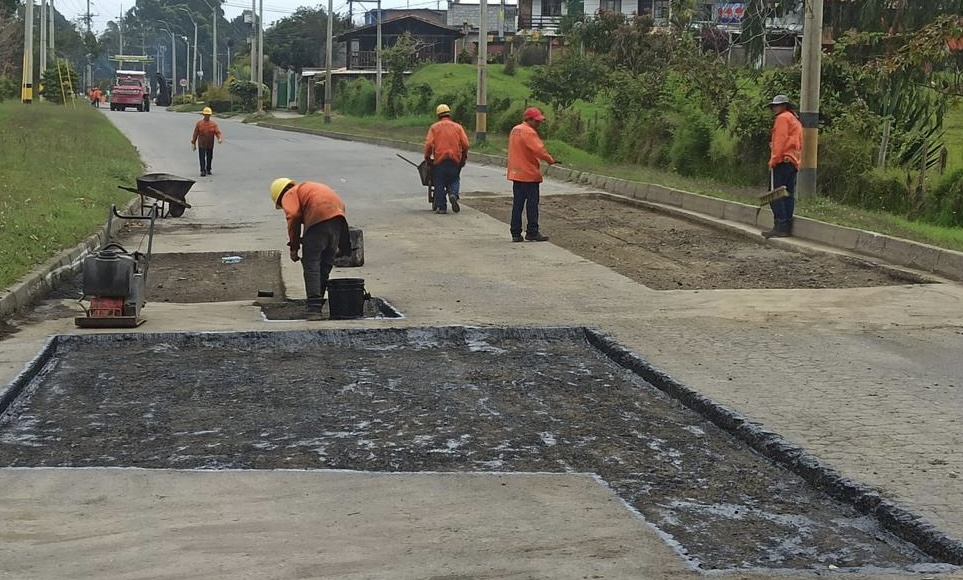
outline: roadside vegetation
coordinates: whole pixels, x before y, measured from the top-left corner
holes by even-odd
[[[133,186],[143,167],[136,150],[105,116],[80,100],[76,107],[37,102],[30,105],[20,104],[19,99],[0,102],[0,288],[8,287],[37,265],[45,262],[63,250],[80,243],[104,224],[111,204],[123,205],[130,200],[130,193],[118,189],[118,185]]]
[[[486,142],[473,147],[479,152],[504,152],[507,134],[529,104],[542,107],[550,119],[541,127],[548,146],[568,167],[746,202],[767,187],[766,166],[771,115],[764,105],[775,94],[786,93],[798,103],[801,67],[758,70],[727,66],[722,60],[723,46],[658,31],[645,18],[631,22],[619,14],[607,14],[572,31],[568,44],[583,49],[564,52],[548,66],[531,47],[517,46],[505,61],[488,64],[488,118]],[[823,62],[818,196],[800,201],[797,214],[852,227],[872,230],[963,251],[963,110],[955,83],[958,59],[945,51],[946,21],[940,20],[896,44],[877,35],[857,34],[843,37]],[[477,68],[471,64],[414,65],[412,48],[403,39],[385,52],[385,60],[398,70],[414,70],[408,78],[387,76],[380,115],[376,114],[375,83],[362,79],[346,82],[336,89],[333,123],[325,124],[320,114],[276,121],[310,128],[420,142],[439,102],[448,103],[455,118],[474,134]],[[929,55],[930,71],[924,74],[919,55],[911,57],[910,46]]]

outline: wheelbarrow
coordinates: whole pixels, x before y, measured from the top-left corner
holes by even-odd
[[[141,216],[145,215],[145,211],[157,211],[159,206],[159,217],[181,217],[186,209],[192,206],[186,202],[186,195],[196,182],[190,179],[166,173],[150,173],[142,175],[136,179],[136,188],[119,185],[118,188],[135,193],[141,196]],[[163,203],[158,206],[152,202],[148,202],[146,198],[156,199]]]
[[[432,181],[432,170],[431,165],[427,160],[423,160],[419,165],[400,154],[395,154],[400,158],[416,168],[418,172],[422,185],[426,186],[428,190],[428,202],[434,210],[434,187]]]

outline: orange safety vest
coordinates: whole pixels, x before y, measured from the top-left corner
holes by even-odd
[[[462,159],[466,159],[470,144],[464,128],[449,117],[444,117],[430,126],[424,145],[424,158],[434,157],[434,162],[437,163],[444,159],[451,159],[461,164]]]
[[[285,192],[281,200],[281,205],[286,217],[289,241],[288,246],[293,250],[300,250],[301,240],[301,225],[305,230],[321,222],[341,216],[345,216],[345,205],[341,198],[329,187],[321,183],[309,182],[303,182],[292,187]]]
[[[213,149],[215,138],[221,139],[221,133],[217,124],[211,119],[201,119],[196,123],[192,138],[192,144],[196,142],[198,146],[205,149]]]
[[[508,148],[507,175],[508,180],[523,182],[543,182],[539,161],[543,160],[551,164],[555,162],[554,158],[549,154],[535,129],[523,122],[515,126],[510,133]]]
[[[801,160],[802,146],[802,126],[795,114],[787,110],[775,116],[771,137],[771,154],[768,167],[773,168],[777,165],[784,162],[790,162],[798,169]]]

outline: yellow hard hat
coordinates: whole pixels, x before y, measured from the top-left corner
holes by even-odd
[[[281,209],[281,196],[284,191],[295,183],[291,178],[278,178],[273,181],[270,187],[271,198],[277,209]]]
[[[213,113],[212,109],[209,107],[204,107],[201,112],[202,115],[212,115]]]
[[[436,116],[450,115],[450,107],[446,104],[439,104],[436,108]]]

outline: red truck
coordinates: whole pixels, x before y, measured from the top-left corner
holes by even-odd
[[[110,110],[124,110],[129,107],[133,107],[142,112],[150,112],[150,88],[145,71],[119,70],[116,73],[116,79],[110,95]]]

